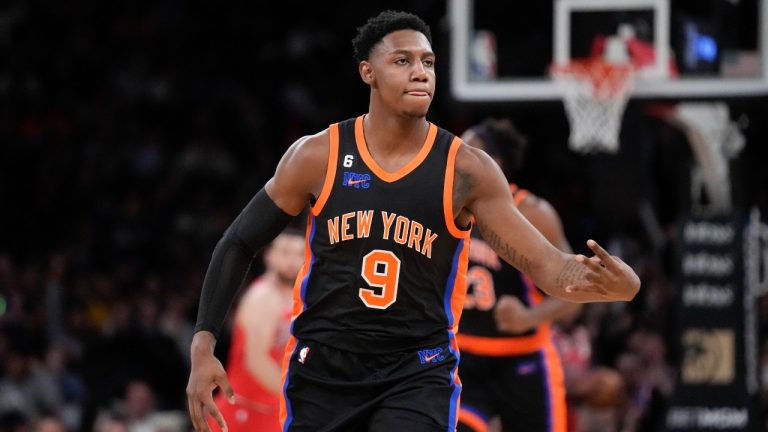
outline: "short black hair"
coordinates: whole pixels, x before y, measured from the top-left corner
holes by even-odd
[[[519,131],[510,119],[506,118],[487,118],[480,124],[471,128],[484,141],[486,153],[501,160],[504,166],[502,167],[505,174],[510,177],[516,174],[521,168],[523,161],[525,149],[527,145],[527,138],[522,134]]]
[[[352,41],[354,52],[354,57],[357,63],[367,60],[372,50],[386,35],[399,30],[414,30],[420,32],[425,35],[429,42],[432,43],[430,27],[419,17],[411,13],[400,11],[386,10],[371,18],[362,26],[357,29],[358,33]]]

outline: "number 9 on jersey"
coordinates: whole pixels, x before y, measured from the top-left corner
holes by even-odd
[[[391,251],[376,249],[370,252],[363,258],[362,263],[361,275],[367,284],[371,287],[380,289],[359,288],[359,296],[362,301],[367,307],[377,309],[386,309],[396,301],[399,281],[400,261]]]

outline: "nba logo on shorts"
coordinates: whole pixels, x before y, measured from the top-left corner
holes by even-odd
[[[300,364],[304,364],[309,351],[310,351],[310,348],[305,346],[305,347],[302,348],[299,353],[299,358],[298,360]]]

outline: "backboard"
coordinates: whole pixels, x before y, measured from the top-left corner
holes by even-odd
[[[618,37],[634,41],[631,50],[634,62],[641,58],[642,69],[637,73],[632,98],[705,98],[746,97],[768,95],[768,0],[541,0],[514,3],[518,11],[510,15],[504,11],[509,7],[498,2],[475,0],[448,0],[451,29],[451,88],[456,99],[467,101],[556,100],[563,96],[549,76],[549,68],[553,64],[588,56],[608,40]]]

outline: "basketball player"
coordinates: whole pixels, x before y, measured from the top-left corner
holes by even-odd
[[[212,414],[221,425],[225,423],[210,394],[218,386],[233,400],[233,393],[221,364],[212,353],[217,333],[255,250],[266,244],[296,215],[309,205],[305,262],[294,289],[294,315],[285,356],[281,416],[284,431],[422,431],[455,429],[460,388],[456,331],[464,300],[472,214],[488,243],[504,259],[529,274],[547,293],[575,301],[630,301],[639,289],[639,279],[631,268],[590,240],[597,257],[573,256],[554,248],[516,209],[505,178],[495,162],[482,151],[463,145],[459,138],[425,120],[435,89],[435,60],[428,26],[417,16],[388,10],[369,20],[353,39],[360,77],[370,88],[369,113],[332,125],[317,134],[299,139],[284,155],[273,176],[226,231],[214,251],[202,288],[196,333],[191,346],[191,372],[186,392],[194,428],[207,431],[206,415]]]
[[[233,336],[228,358],[227,373],[235,395],[235,404],[229,404],[221,393],[216,399],[216,403],[231,432],[276,432],[280,430],[279,417],[281,386],[281,360],[288,337],[292,305],[292,288],[304,259],[304,241],[302,232],[293,228],[287,228],[273,241],[264,254],[265,273],[251,284],[243,296],[235,312]],[[209,425],[212,430],[219,430],[218,425],[209,418]]]
[[[529,278],[513,267],[501,261],[480,236],[474,233],[469,255],[468,290],[458,340],[462,356],[460,370],[463,386],[459,422],[459,431],[488,431],[490,417],[499,416],[503,430],[546,432],[566,432],[566,404],[562,366],[550,333],[550,322],[577,314],[581,305],[542,295]],[[522,163],[525,141],[509,119],[489,119],[468,129],[461,138],[465,143],[485,151],[496,160],[508,178],[512,178]],[[564,252],[571,252],[570,246],[565,238],[559,216],[548,202],[511,183],[510,188],[518,210],[554,245]]]

